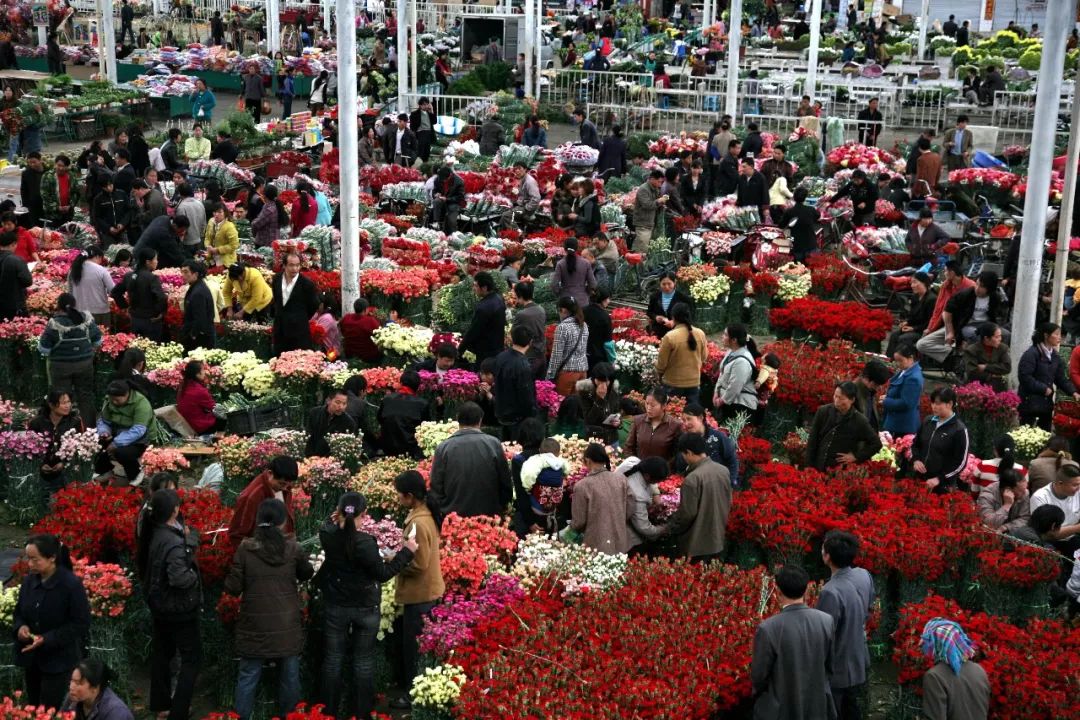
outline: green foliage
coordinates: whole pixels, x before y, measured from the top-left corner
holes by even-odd
[[[1041,50],[1028,50],[1021,55],[1019,59],[1019,65],[1024,69],[1032,72],[1036,72],[1039,70],[1041,63]]]
[[[613,177],[607,180],[605,184],[605,191],[608,195],[615,194],[625,194],[641,183],[635,183],[634,179],[625,175],[620,177]]]
[[[468,328],[478,300],[474,291],[474,284],[472,278],[465,278],[452,285],[445,286],[438,291],[437,299],[432,312],[432,319],[439,329],[461,332]],[[493,271],[489,273],[495,281],[496,292],[503,295],[509,288],[508,283],[501,273]]]
[[[999,71],[1004,71],[1006,66],[1004,59],[998,56],[986,56],[979,61],[979,68],[984,71],[992,67],[997,67]]]
[[[475,74],[487,90],[494,91],[505,90],[511,88],[511,66],[504,62],[497,62],[478,66],[470,74]]]
[[[661,133],[633,133],[627,136],[627,150],[629,158],[648,158],[651,154],[648,148],[648,143],[656,140],[660,137]]]
[[[452,83],[448,87],[447,94],[465,96],[481,96],[485,94],[485,88],[481,80],[472,73],[469,73]]]
[[[1021,41],[1019,35],[1014,32],[1007,30],[1003,30],[998,32],[988,41],[1000,48],[1012,47],[1018,44]]]
[[[968,46],[958,47],[952,55],[952,65],[955,67],[974,64],[974,50]]]

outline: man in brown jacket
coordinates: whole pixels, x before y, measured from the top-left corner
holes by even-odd
[[[244,538],[251,537],[256,526],[257,509],[264,500],[276,497],[285,503],[287,514],[284,532],[288,535],[295,533],[291,499],[291,489],[298,477],[298,465],[295,459],[283,455],[273,458],[269,469],[253,479],[237,498],[233,515],[228,526],[228,537],[233,546],[237,546]]]
[[[667,523],[669,532],[677,538],[679,552],[694,562],[705,562],[718,558],[724,552],[726,527],[731,506],[732,494],[729,472],[727,468],[709,459],[705,438],[700,434],[687,433],[680,436],[677,447],[687,464],[689,471],[681,487],[680,505]]]
[[[916,175],[912,190],[912,197],[924,197],[933,193],[939,184],[942,165],[942,159],[940,155],[932,150],[930,140],[920,137],[918,141],[919,156],[916,162]]]

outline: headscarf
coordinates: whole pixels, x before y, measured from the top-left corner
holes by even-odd
[[[956,675],[960,674],[963,663],[971,659],[975,653],[975,646],[968,636],[964,632],[958,623],[941,618],[933,618],[926,625],[921,636],[921,645],[923,653],[927,656],[933,658],[935,662],[946,663]]]

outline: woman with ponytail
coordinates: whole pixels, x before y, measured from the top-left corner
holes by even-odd
[[[548,365],[547,379],[554,381],[558,392],[565,397],[572,394],[578,381],[585,378],[588,368],[587,350],[589,334],[582,310],[573,297],[565,296],[558,301],[558,309],[560,321],[555,330],[552,352]]]
[[[279,190],[275,185],[267,184],[264,191],[265,202],[257,216],[253,216],[251,220],[252,233],[257,247],[268,247],[275,241],[279,239],[280,228],[289,224],[290,220],[284,206],[278,198]]]
[[[153,714],[168,713],[168,720],[187,720],[201,660],[201,647],[199,627],[199,611],[202,600],[201,576],[195,558],[199,534],[182,523],[180,515],[180,498],[174,489],[160,489],[151,494],[149,511],[142,515],[137,535],[136,567],[145,592],[152,620],[151,677],[148,711]],[[180,667],[173,686],[172,660],[179,653]]]
[[[569,529],[582,535],[582,544],[603,553],[612,555],[628,552],[631,547],[631,539],[628,522],[633,513],[635,501],[625,476],[620,473],[611,471],[610,460],[603,446],[597,443],[590,443],[583,453],[583,461],[588,474],[575,485],[572,499]]]
[[[1011,532],[1027,525],[1030,519],[1031,511],[1027,477],[1006,464],[999,469],[998,480],[981,489],[977,499],[977,506],[982,522],[990,529],[1005,533]]]
[[[314,196],[314,189],[309,183],[301,182],[297,184],[296,190],[298,197],[292,206],[291,223],[292,237],[298,237],[301,231],[307,227],[314,225],[318,214],[318,206]]]
[[[699,390],[702,367],[708,360],[707,339],[703,331],[692,326],[690,306],[679,302],[672,308],[673,328],[663,336],[660,346],[656,366],[661,381],[670,393],[685,398],[688,403],[697,403],[699,399]]]
[[[578,256],[579,243],[575,237],[565,240],[563,246],[566,254],[556,265],[551,285],[552,290],[559,299],[570,297],[574,299],[579,307],[583,308],[589,304],[589,296],[596,287],[596,281],[592,265]]]
[[[1000,480],[999,476],[1002,471],[1011,467],[1021,478],[1027,478],[1028,470],[1015,461],[1016,452],[1015,442],[1011,436],[1006,434],[999,437],[993,444],[994,457],[989,459],[981,460],[972,481],[972,491],[977,498],[982,489]]]
[[[87,595],[80,579],[74,575],[68,549],[53,535],[31,535],[25,547],[25,556],[29,571],[22,581],[12,619],[16,637],[15,664],[23,669],[26,692],[24,700],[28,705],[60,708],[67,693],[72,672],[80,658],[84,639],[90,629],[91,617]]]
[[[419,653],[418,638],[423,629],[424,619],[446,591],[440,567],[439,536],[436,519],[428,505],[426,482],[418,471],[410,470],[399,474],[394,481],[400,503],[408,512],[403,528],[406,539],[415,539],[417,547],[413,550],[414,558],[401,572],[397,581],[395,601],[404,607],[402,642],[403,687],[410,688],[417,673]],[[391,701],[390,706],[399,709],[411,707],[406,695]]]
[[[115,284],[109,271],[104,267],[106,260],[101,249],[95,245],[90,245],[75,258],[69,270],[68,283],[68,291],[74,296],[79,307],[94,316],[95,323],[108,327],[111,326],[110,294]]]
[[[362,529],[367,518],[365,496],[355,492],[346,492],[341,496],[336,511],[320,530],[319,535],[325,558],[317,576],[317,583],[324,595],[324,656],[322,670],[320,699],[328,716],[339,717],[342,693],[341,674],[350,631],[353,636],[352,682],[356,703],[342,717],[370,718],[375,702],[374,673],[375,645],[380,622],[381,584],[395,577],[414,559],[418,544],[415,538],[406,538],[403,548],[385,562],[374,537]]]
[[[311,578],[315,574],[306,554],[293,537],[283,534],[288,515],[284,503],[275,497],[261,501],[257,511],[255,533],[240,543],[224,586],[227,593],[241,596],[241,605],[235,632],[235,649],[240,658],[234,710],[241,720],[249,720],[253,711],[259,682],[266,660],[277,660],[279,681],[279,717],[286,717],[300,701],[300,658],[304,641],[303,621],[298,584]]]
[[[62,293],[57,300],[57,312],[49,321],[39,340],[39,351],[46,357],[49,378],[53,388],[69,394],[76,402],[80,413],[93,424],[96,417],[94,390],[94,357],[96,350],[102,343],[102,334],[92,315],[78,309],[75,297],[69,293]]]
[[[740,324],[732,324],[726,329],[723,339],[724,343],[729,351],[722,362],[721,373],[714,390],[713,404],[724,419],[728,419],[741,412],[752,415],[758,406],[758,397],[754,380],[757,373],[756,361],[758,356],[757,346],[748,333],[746,327]]]

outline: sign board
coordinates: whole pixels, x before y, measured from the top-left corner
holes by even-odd
[[[978,32],[988,32],[992,31],[996,7],[996,0],[982,0],[982,10],[979,17],[978,28]]]
[[[49,14],[47,4],[43,2],[34,2],[31,8],[33,23],[35,27],[48,27],[49,23]]]

